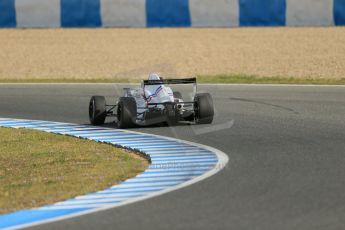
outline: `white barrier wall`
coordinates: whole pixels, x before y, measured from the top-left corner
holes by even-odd
[[[106,27],[146,27],[146,19],[145,0],[101,0],[101,11],[103,26]]]
[[[0,27],[226,27],[249,26],[322,26],[345,25],[345,0],[0,0]]]
[[[191,22],[192,27],[234,27],[239,26],[239,4],[238,0],[211,0],[213,1],[205,0],[190,0],[189,3]]]
[[[333,0],[288,0],[286,8],[286,25],[291,26],[326,26],[334,24],[333,15]]]
[[[16,17],[16,21],[17,27],[60,27],[60,0],[15,0]]]

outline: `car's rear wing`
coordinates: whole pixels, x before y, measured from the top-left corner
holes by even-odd
[[[196,82],[196,78],[185,78],[183,79],[172,79],[154,80],[143,80],[143,84],[146,85],[153,85],[170,84],[195,84]]]
[[[197,93],[197,89],[196,78],[195,77],[193,78],[189,78],[171,79],[153,80],[143,80],[142,82],[142,86],[144,90],[146,85],[159,85],[168,84],[166,85],[173,84],[193,84],[193,98],[196,94]]]

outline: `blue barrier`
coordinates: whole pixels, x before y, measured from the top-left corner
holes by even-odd
[[[345,25],[345,0],[334,0],[334,17],[335,25]]]
[[[100,9],[100,4],[99,0],[61,0],[61,26],[64,27],[99,27],[103,24],[101,22]]]
[[[285,18],[286,4],[285,0],[240,0],[240,25],[243,26],[285,26]]]
[[[324,26],[345,25],[345,0],[214,0],[210,1],[206,0],[48,0],[0,0],[0,27],[116,27],[225,27],[248,26]]]
[[[0,3],[0,27],[15,27],[16,25],[16,16],[15,5],[14,0],[1,0]]]
[[[188,0],[147,0],[146,3],[147,27],[187,27],[191,26],[189,8]]]

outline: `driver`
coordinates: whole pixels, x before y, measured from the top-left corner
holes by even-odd
[[[145,101],[148,103],[159,103],[170,102],[174,102],[174,99],[173,92],[170,87],[167,87],[162,84],[158,84],[160,85],[149,85],[145,86],[144,97]],[[158,74],[154,73],[151,73],[149,76],[148,80],[161,80],[161,79]]]

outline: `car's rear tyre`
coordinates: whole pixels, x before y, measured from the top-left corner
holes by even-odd
[[[106,101],[104,97],[102,96],[92,96],[90,100],[89,107],[89,115],[90,123],[93,125],[100,125],[104,124],[106,117],[107,113],[106,112]]]
[[[178,118],[177,113],[175,116],[171,117],[168,118],[168,122],[167,122],[169,126],[173,126],[177,125],[179,120],[181,120],[181,118]],[[182,94],[178,91],[174,91],[173,94],[175,102],[179,102],[183,101],[183,99]]]
[[[214,110],[213,101],[211,95],[208,93],[199,93],[198,95],[197,93],[194,99],[194,104],[195,122],[198,124],[208,124],[212,123],[214,114]]]
[[[178,91],[174,91],[176,92],[173,92],[174,99],[181,99],[182,101],[183,97],[182,99],[182,94]]]
[[[166,124],[169,126],[176,126],[178,124],[178,120],[175,118],[168,118]]]
[[[179,120],[176,114],[173,116],[167,116],[167,125],[170,126],[176,126],[178,124],[178,120]]]
[[[128,97],[121,97],[119,100],[117,108],[117,124],[118,128],[127,128],[134,127],[135,125],[136,117],[137,113],[136,102],[134,98]]]

